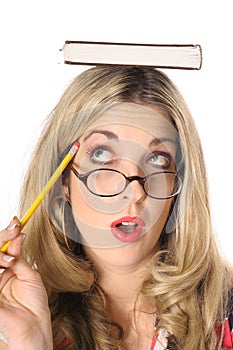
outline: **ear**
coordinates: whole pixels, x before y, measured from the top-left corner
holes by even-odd
[[[67,186],[63,186],[63,196],[65,201],[70,201],[70,197],[69,188]]]

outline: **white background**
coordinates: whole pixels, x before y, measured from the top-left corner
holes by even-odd
[[[17,206],[19,190],[29,157],[40,131],[44,120],[55,105],[63,91],[70,81],[86,67],[68,66],[63,64],[59,51],[65,40],[78,40],[176,44],[201,44],[203,51],[203,66],[201,71],[177,71],[167,70],[166,72],[179,88],[187,102],[196,122],[202,141],[209,177],[213,222],[223,254],[233,263],[233,231],[232,227],[233,165],[232,105],[233,93],[232,83],[233,73],[233,56],[232,43],[233,31],[232,0],[213,1],[207,0],[133,1],[121,0],[115,1],[105,0],[96,1],[42,0],[38,1],[22,0],[7,0],[0,3],[0,116],[1,120],[0,133],[0,226],[4,227],[12,216],[17,213]]]

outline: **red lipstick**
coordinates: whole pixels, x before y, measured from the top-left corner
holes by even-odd
[[[125,216],[111,223],[111,230],[114,237],[118,240],[122,242],[126,242],[130,243],[133,242],[138,239],[138,238],[142,232],[145,226],[145,225],[144,221],[140,218],[139,217],[135,217]]]

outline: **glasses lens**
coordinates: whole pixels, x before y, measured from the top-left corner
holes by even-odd
[[[112,196],[117,194],[121,192],[125,189],[126,185],[126,180],[122,174],[116,171],[108,169],[99,169],[101,170],[96,170],[89,174],[87,181],[87,186],[90,191],[95,194],[102,196]]]
[[[178,176],[177,174],[167,172],[156,173],[149,176],[146,181],[144,185],[145,191],[152,197],[159,199],[165,199],[170,198],[178,194],[181,188],[181,180]]]

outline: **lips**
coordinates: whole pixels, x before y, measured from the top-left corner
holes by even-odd
[[[144,222],[141,218],[137,217],[133,217],[127,216],[119,219],[111,223],[111,230],[114,237],[118,240],[122,242],[126,242],[130,243],[133,242],[138,239],[138,238],[142,232],[145,226]]]

